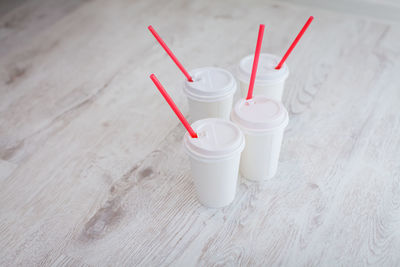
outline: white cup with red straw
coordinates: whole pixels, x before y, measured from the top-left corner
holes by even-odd
[[[255,181],[261,181],[273,177],[276,173],[284,130],[288,123],[288,113],[281,102],[262,95],[253,96],[259,59],[264,29],[264,25],[260,25],[255,53],[253,58],[253,62],[249,85],[246,99],[242,99],[237,102],[232,111],[231,120],[240,127],[245,136],[246,144],[241,156],[240,171],[243,176],[247,179]]]
[[[241,152],[243,151],[245,144],[244,136],[238,126],[227,120],[216,118],[201,119],[197,121],[191,126],[187,121],[154,74],[149,76],[184,126],[187,131],[183,141],[185,150],[189,157],[191,165],[191,172],[199,201],[205,206],[213,208],[219,208],[230,204],[235,198]]]
[[[234,93],[236,92],[237,84],[233,75],[228,71],[221,68],[211,67],[205,67],[192,70],[189,74],[152,26],[147,27],[167,53],[186,77],[186,79],[183,85],[183,91],[187,97],[189,106],[189,112],[191,120],[194,121],[206,118],[218,118],[229,119],[232,106]]]
[[[240,171],[244,178],[255,181],[262,181],[274,177],[277,171],[282,141],[285,128],[288,124],[289,119],[287,111],[281,102],[266,97],[262,95],[257,95],[248,100],[242,99],[237,102],[232,111],[231,120],[240,127],[245,136],[246,144],[245,148],[242,153],[240,167]]]
[[[259,56],[258,69],[253,86],[252,86],[255,95],[263,95],[274,100],[281,101],[284,89],[285,82],[289,75],[289,68],[285,62],[312,21],[314,16],[310,16],[309,18],[285,54],[281,59],[276,55],[265,53],[261,53]],[[254,57],[254,55],[250,55],[245,57],[240,61],[237,72],[237,77],[240,82],[240,85],[242,97],[246,97],[248,93],[249,85],[251,79]]]

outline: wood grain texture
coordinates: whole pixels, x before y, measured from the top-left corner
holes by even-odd
[[[233,1],[231,5],[215,1],[189,2],[176,0],[160,5],[155,1],[103,0],[81,1],[37,1],[25,2],[1,18],[0,47],[0,266],[87,266],[249,266],[400,266],[400,90],[398,74],[400,70],[400,28],[395,24],[273,2],[256,1],[249,3]],[[266,30],[262,51],[282,55],[310,13],[316,18],[288,62],[291,71],[284,94],[284,103],[290,113],[290,122],[285,134],[277,177],[263,183],[254,183],[241,179],[234,204],[222,209],[206,209],[196,199],[187,159],[181,143],[184,130],[147,77],[155,72],[183,112],[187,111],[186,99],[181,92],[182,76],[145,27],[151,23],[189,69],[204,66],[219,66],[233,71],[242,57],[253,52],[259,22],[265,22]],[[13,16],[18,27],[4,27]]]
[[[14,170],[16,169],[17,165],[3,160],[0,160],[0,180],[6,179],[7,177],[11,175]]]

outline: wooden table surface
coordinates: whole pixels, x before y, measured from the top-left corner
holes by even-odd
[[[258,1],[173,1],[38,0],[23,2],[0,17],[0,265],[88,266],[209,266],[213,265],[312,266],[400,266],[400,24],[286,3]],[[152,24],[188,69],[205,66],[218,66],[233,71],[241,58],[254,51],[259,22],[267,24],[262,51],[282,55],[310,14],[316,18],[288,61],[290,70],[283,101],[290,114],[290,123],[285,133],[278,172],[275,178],[262,183],[248,182],[240,178],[236,200],[224,209],[209,209],[200,205],[196,198],[187,158],[182,148],[184,129],[147,76],[154,71],[186,115],[189,108],[180,87],[185,79],[148,31],[147,26]]]

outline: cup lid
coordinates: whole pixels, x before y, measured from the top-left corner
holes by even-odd
[[[213,67],[204,67],[190,71],[190,75],[192,76],[193,82],[185,81],[184,84],[184,91],[188,96],[196,99],[207,100],[212,100],[232,94],[236,91],[236,82],[232,74],[224,69]]]
[[[240,149],[244,149],[244,136],[239,127],[230,121],[217,118],[207,118],[195,122],[192,127],[197,134],[199,138],[192,138],[187,132],[184,137],[184,145],[190,153],[203,158],[216,158],[228,156]]]
[[[260,95],[256,96],[249,100],[242,99],[237,102],[234,107],[231,116],[232,121],[233,121],[246,130],[261,132],[272,130],[276,128],[282,127],[286,127],[288,123],[288,113],[282,103],[268,98],[264,96]]]
[[[289,74],[288,67],[285,62],[279,70],[275,69],[281,59],[276,56],[271,54],[261,53],[259,57],[259,61],[256,76],[255,84],[260,85],[269,84],[278,82],[287,78]],[[240,62],[238,68],[238,79],[249,84],[251,75],[254,57],[254,55],[250,55],[243,58]]]

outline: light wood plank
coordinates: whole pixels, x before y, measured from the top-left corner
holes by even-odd
[[[17,166],[18,165],[2,160],[0,160],[0,180],[3,180],[10,176],[13,171],[14,171]]]
[[[172,1],[162,7],[154,2],[108,1],[98,0],[61,11],[63,16],[31,39],[31,44],[16,44],[0,64],[3,84],[0,88],[0,153],[7,178],[0,180],[0,265],[178,266],[198,265],[321,266],[396,266],[400,264],[400,146],[398,135],[400,128],[398,74],[400,70],[398,43],[400,30],[394,25],[317,10],[304,9],[286,4],[255,2],[251,3],[235,2],[228,6],[224,3]],[[235,203],[223,209],[208,209],[197,203],[186,156],[181,145],[184,130],[147,77],[152,72],[156,73],[185,114],[188,106],[180,88],[183,78],[145,28],[152,23],[189,69],[207,65],[216,65],[233,70],[240,58],[253,52],[257,32],[253,26],[262,21],[268,25],[263,50],[281,55],[311,11],[316,19],[288,62],[291,72],[283,100],[290,113],[290,123],[285,135],[278,176],[260,185],[241,179]],[[30,67],[8,85],[9,65]]]
[[[53,267],[64,266],[70,266],[89,267],[89,265],[83,263],[78,261],[78,260],[72,258],[65,255],[61,255],[51,266]]]

